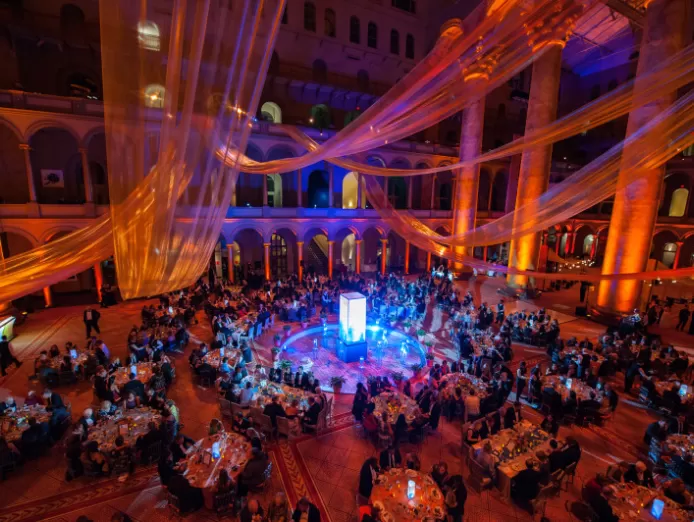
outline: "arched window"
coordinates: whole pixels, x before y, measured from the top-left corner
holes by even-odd
[[[668,267],[672,267],[676,256],[677,248],[677,243],[666,243],[664,246],[664,252],[663,250],[662,260],[663,264]]]
[[[145,88],[144,97],[144,102],[146,107],[159,108],[163,108],[164,104],[165,94],[165,89],[162,85],[156,84],[150,84]]]
[[[358,17],[352,16],[350,19],[350,42],[358,44],[360,43],[360,21]]]
[[[451,187],[449,183],[442,183],[439,190],[439,210],[451,210]]]
[[[350,172],[343,178],[342,187],[342,209],[352,209],[357,208],[358,196],[358,174],[354,172]]]
[[[388,177],[388,200],[392,207],[396,209],[404,209],[407,205],[407,188],[406,183],[403,177],[397,176],[397,177]]]
[[[313,62],[312,71],[312,76],[314,82],[323,83],[327,82],[327,64],[322,59],[318,59]]]
[[[324,17],[324,30],[325,36],[336,38],[336,15],[333,9],[329,8],[325,10]]]
[[[400,55],[400,47],[399,34],[397,30],[393,29],[392,28],[390,36],[390,52],[393,54]]]
[[[265,102],[261,107],[261,120],[278,124],[282,123],[282,112],[280,108],[276,103],[272,102]]]
[[[308,195],[308,204],[309,208],[328,208],[329,201],[328,192],[329,188],[328,173],[322,170],[315,170],[309,175],[307,197]]]
[[[590,234],[589,234],[585,236],[583,243],[582,251],[583,255],[590,255],[592,251],[594,240],[594,235]]]
[[[345,128],[348,125],[358,117],[361,113],[361,111],[357,110],[353,110],[355,111],[350,111],[345,114],[344,120],[344,124]]]
[[[306,31],[316,32],[316,9],[314,4],[310,2],[304,2],[304,27]]]
[[[324,129],[329,128],[331,124],[331,120],[329,108],[323,104],[312,106],[311,111],[311,117],[309,121],[314,128],[320,129]]]
[[[282,180],[281,175],[277,174],[268,174],[267,177],[267,199],[269,207],[282,208]]]
[[[670,205],[669,209],[668,216],[675,217],[680,217],[684,216],[686,209],[689,192],[683,185],[681,187],[673,191]]]
[[[378,46],[378,29],[376,24],[372,22],[369,22],[367,28],[367,47],[376,49]]]
[[[414,59],[415,55],[414,44],[414,39],[413,35],[407,33],[406,38],[406,50],[405,52],[406,58],[410,59]]]
[[[160,51],[160,31],[158,27],[154,22],[143,20],[138,22],[137,28],[139,47],[146,50],[156,51]]]
[[[273,276],[278,277],[286,275],[288,266],[287,261],[287,245],[285,239],[281,236],[277,234],[273,234],[271,238],[270,255],[271,253],[271,268]]]

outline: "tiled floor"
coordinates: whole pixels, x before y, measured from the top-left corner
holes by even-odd
[[[154,469],[140,469],[126,480],[111,479],[99,481],[83,477],[66,483],[62,444],[58,444],[45,457],[27,463],[0,485],[0,522],[38,520],[74,521],[82,513],[94,520],[108,520],[115,511],[125,511],[135,520],[151,522],[172,519]],[[355,497],[359,470],[365,459],[378,453],[372,443],[361,438],[351,424],[351,395],[335,395],[333,426],[319,437],[302,438],[274,445],[270,450],[274,465],[272,483],[260,497],[261,503],[266,506],[273,491],[284,490],[292,501],[306,494],[317,504],[327,519],[338,522],[355,520]],[[623,396],[615,418],[603,429],[563,429],[559,436],[574,435],[581,443],[583,455],[574,484],[548,505],[547,516],[553,520],[571,520],[564,507],[565,500],[578,497],[583,482],[612,462],[636,459],[641,448],[640,440],[646,426],[654,418],[635,402]],[[18,337],[12,342],[18,358],[29,362],[0,380],[0,399],[11,393],[21,398],[36,385],[28,380],[31,363],[40,351],[55,343],[62,347],[68,339],[81,344],[85,334],[81,318],[82,306],[47,310],[31,315],[26,323],[17,329]],[[176,360],[177,379],[169,394],[179,405],[185,433],[196,439],[204,434],[211,418],[220,416],[214,392],[197,386],[187,366],[187,352]],[[460,457],[461,425],[443,420],[437,433],[418,446],[405,445],[400,451],[418,453],[424,471],[440,460],[446,461],[452,471],[468,475]],[[535,303],[507,301],[507,310],[545,306],[561,314],[562,336],[594,337],[603,330],[602,326],[569,315],[577,299],[577,288],[564,292],[549,294]],[[102,310],[101,335],[113,354],[123,357],[126,353],[125,337],[130,326],[139,323],[139,312],[144,302],[137,301]],[[523,520],[531,517],[503,500],[496,489],[477,494],[469,487],[465,518],[472,521]],[[435,349],[437,357],[451,357],[453,353],[445,335],[445,320],[430,313],[424,325],[437,342]],[[72,404],[75,418],[92,401],[92,393],[87,382],[58,390]],[[478,301],[498,302],[497,290],[500,280],[483,283],[480,279],[469,286]],[[516,344],[513,367],[522,359],[529,361],[545,359],[543,351]],[[256,359],[266,365],[270,359],[273,331],[256,344]],[[193,343],[211,340],[210,328],[204,322],[192,328]],[[191,520],[217,519],[215,514],[203,510],[187,518]],[[524,415],[539,419],[532,409],[524,406]],[[687,336],[675,335],[678,346],[688,341]],[[465,291],[469,284],[460,283]]]

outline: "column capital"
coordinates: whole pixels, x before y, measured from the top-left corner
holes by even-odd
[[[263,243],[264,247],[269,248],[271,245],[271,243],[269,242],[265,242]]]
[[[336,242],[333,240],[328,240],[328,244],[331,245],[332,245]]]
[[[29,144],[21,143],[19,144],[19,148],[20,150],[24,150],[26,151],[31,150],[31,148]]]
[[[296,242],[297,246],[302,246],[304,245],[304,241],[298,241]]]
[[[233,248],[233,242],[229,243],[227,243],[227,250],[232,250]]]
[[[355,244],[361,244],[363,241],[363,239],[355,239]]]
[[[382,243],[386,243],[388,242],[388,238],[380,238],[380,240]]]
[[[80,151],[80,154],[87,154],[88,152],[88,148],[84,147],[79,147],[78,150],[79,153]]]
[[[684,243],[683,241],[675,241],[676,246],[677,244],[678,249],[681,248]]]

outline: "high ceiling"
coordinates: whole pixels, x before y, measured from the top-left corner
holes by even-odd
[[[635,9],[622,3],[609,2],[613,5],[601,4],[594,7],[579,20],[563,54],[564,64],[578,74],[582,76],[598,72],[621,65],[629,61],[630,56],[638,50],[638,42],[639,34],[638,27],[641,9]],[[630,19],[619,11],[632,15],[635,19]],[[638,3],[644,3],[640,0],[634,0]]]

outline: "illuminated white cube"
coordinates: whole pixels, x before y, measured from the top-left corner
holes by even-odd
[[[339,336],[342,341],[347,345],[365,342],[366,328],[366,297],[358,292],[342,293],[340,299]]]

